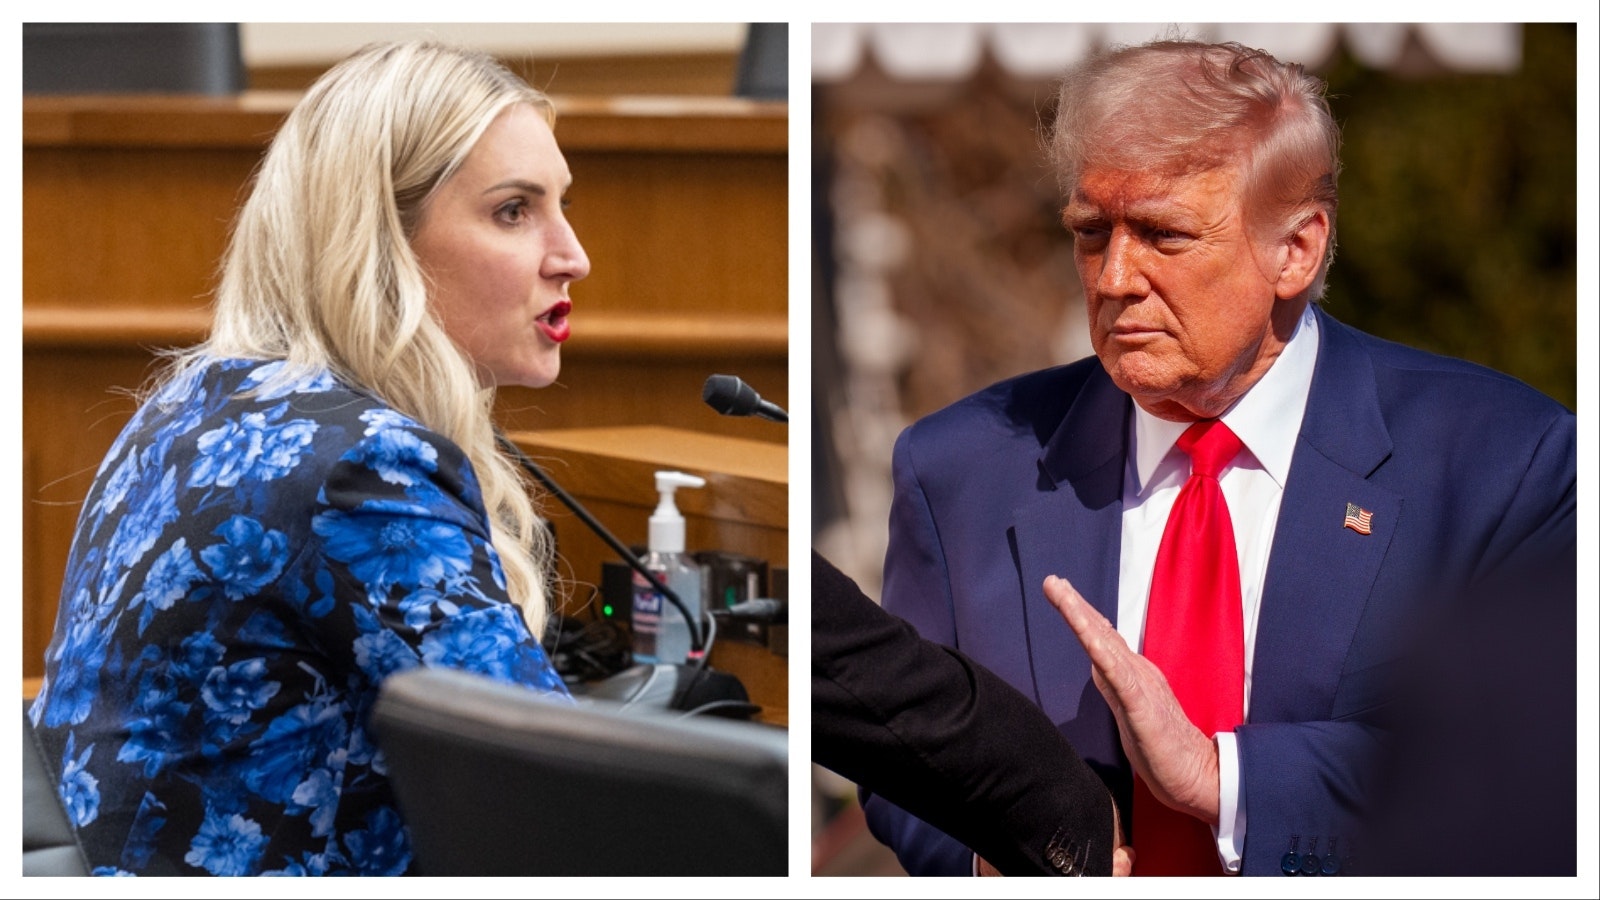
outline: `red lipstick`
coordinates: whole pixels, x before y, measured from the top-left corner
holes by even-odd
[[[558,344],[567,340],[571,334],[571,326],[568,319],[572,306],[570,300],[562,299],[536,319],[536,323],[543,334],[552,341]]]

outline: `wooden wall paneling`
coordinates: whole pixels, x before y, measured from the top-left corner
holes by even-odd
[[[669,426],[783,444],[787,439],[786,427],[758,419],[721,416],[701,401],[703,385],[710,374],[733,374],[742,378],[768,400],[787,409],[787,364],[782,360],[711,354],[681,358],[584,356],[565,354],[559,383],[543,389],[507,388],[497,392],[497,419],[507,430],[524,430],[646,424]],[[582,319],[575,320],[574,332],[581,333]],[[578,335],[568,347],[583,339]]]
[[[576,303],[591,295],[598,309],[613,307],[643,312],[762,312],[781,314],[787,307],[787,161],[785,157],[757,158],[704,154],[663,154],[646,157],[576,151],[567,154],[574,177],[570,218],[591,259],[592,270],[588,278],[572,287]],[[768,202],[752,203],[751,197],[771,198]],[[591,179],[591,174],[604,171],[605,179]]]
[[[688,52],[654,55],[616,54],[513,59],[505,62],[535,87],[563,95],[706,95],[719,96],[733,93],[739,54],[723,52]]]
[[[99,349],[89,353],[51,348],[25,349],[23,362],[24,504],[23,564],[25,594],[22,613],[24,675],[41,676],[76,521],[85,497],[108,448],[136,409],[133,398],[106,390],[105,385],[125,385],[136,389],[148,375],[151,357],[137,348]]]
[[[24,151],[24,291],[30,306],[206,310],[212,277],[225,247],[228,229],[244,185],[259,156],[259,149],[91,148],[72,147]]]
[[[536,88],[564,95],[731,95],[736,75],[738,54],[726,52],[688,52],[650,55],[629,54],[575,55],[505,58],[506,65]],[[253,89],[293,90],[304,91],[332,64],[253,65],[248,72],[248,85]]]

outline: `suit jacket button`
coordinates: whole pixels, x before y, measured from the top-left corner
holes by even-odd
[[[1063,847],[1059,848],[1060,858],[1056,865],[1063,875],[1082,875],[1080,864],[1082,862],[1080,849],[1075,842],[1069,842]]]

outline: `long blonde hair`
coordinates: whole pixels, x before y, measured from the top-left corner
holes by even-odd
[[[530,487],[496,447],[491,416],[494,391],[480,387],[473,363],[453,344],[429,310],[427,281],[408,242],[423,210],[438,186],[452,175],[496,116],[514,104],[529,103],[554,124],[552,103],[485,53],[421,41],[370,45],[338,64],[317,81],[279,129],[257,173],[251,194],[238,214],[216,292],[214,325],[207,342],[178,356],[169,378],[209,356],[286,360],[284,378],[324,368],[369,392],[460,446],[476,472],[509,591],[538,637],[548,608],[545,575],[552,568],[550,540],[530,500]]]

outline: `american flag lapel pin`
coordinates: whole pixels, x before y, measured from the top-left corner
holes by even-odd
[[[1347,503],[1343,525],[1363,535],[1370,535],[1373,513],[1369,510],[1360,507],[1353,503]]]

